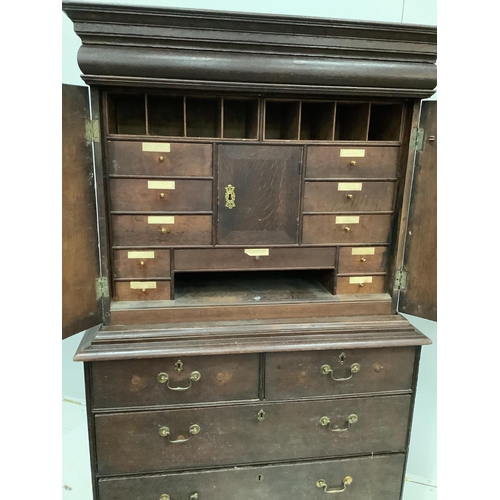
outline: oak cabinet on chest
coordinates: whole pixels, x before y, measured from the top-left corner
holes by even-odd
[[[83,43],[77,59],[88,88],[63,85],[63,336],[87,330],[75,358],[85,369],[94,500],[261,499],[319,499],[332,492],[356,500],[401,498],[421,346],[431,342],[407,322],[398,311],[435,319],[435,102],[420,102],[433,94],[435,83],[436,29],[430,27],[215,12],[80,4],[62,3]]]

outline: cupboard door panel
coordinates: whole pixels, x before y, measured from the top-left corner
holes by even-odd
[[[217,240],[218,244],[244,244],[249,245],[294,244],[298,243],[298,219],[299,215],[301,147],[293,146],[224,145],[218,148],[218,221]]]

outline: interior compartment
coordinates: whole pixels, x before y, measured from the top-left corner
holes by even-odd
[[[149,130],[149,135],[184,137],[184,100],[183,96],[153,95],[147,95]]]
[[[333,284],[334,270],[262,271],[220,272],[201,272],[189,273],[175,272],[174,295],[177,305],[239,304],[262,303],[286,301],[293,301],[330,300],[333,296]]]
[[[299,109],[300,101],[278,101],[266,100],[265,126],[264,139],[285,140],[298,140]]]
[[[301,102],[301,111],[300,140],[323,140],[328,141],[332,140],[333,132],[333,123],[335,104],[332,102]]]
[[[403,108],[401,104],[396,103],[380,104],[371,104],[368,140],[373,141],[398,141],[400,138],[400,134]]]
[[[146,135],[146,115],[145,94],[110,94],[108,101],[108,129],[110,134],[142,135]]]
[[[359,141],[367,141],[367,136],[369,109],[369,103],[337,103],[336,110],[336,118],[334,140]]]
[[[229,138],[256,139],[258,130],[258,99],[224,99],[224,103],[223,138]]]
[[[216,98],[186,97],[186,133],[187,137],[204,137],[219,138],[221,135],[221,98]]]

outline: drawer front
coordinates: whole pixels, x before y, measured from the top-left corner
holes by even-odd
[[[304,205],[304,212],[335,212],[342,211],[346,212],[363,211],[393,211],[393,206],[394,190],[395,186],[395,182],[331,182],[305,182]]]
[[[92,407],[96,409],[180,405],[201,402],[214,402],[238,400],[250,400],[258,398],[259,378],[259,354],[243,354],[235,356],[208,356],[167,358],[98,362],[92,364]]]
[[[214,249],[183,249],[175,251],[175,270],[212,270],[216,269],[233,270],[241,270],[292,269],[296,268],[303,269],[325,269],[335,267],[336,248],[245,248],[233,249],[218,248]]]
[[[389,243],[392,215],[303,215],[303,243],[308,244],[351,244],[374,243]]]
[[[396,178],[399,153],[399,147],[382,147],[348,148],[336,146],[310,146],[307,150],[306,177],[311,178]]]
[[[146,143],[126,141],[108,141],[108,167],[110,175],[140,175],[160,177],[179,176],[191,176],[212,177],[212,146],[208,144],[157,143]],[[144,149],[156,149],[159,151],[143,151],[143,143],[147,145]]]
[[[325,499],[325,488],[316,486],[319,480],[324,479],[328,490],[343,490],[345,477],[351,477],[352,481],[339,498],[346,498],[350,500],[400,500],[405,458],[404,454],[393,454],[301,463],[248,467],[196,472],[176,473],[128,478],[108,478],[99,480],[99,499],[104,500],[157,500],[163,495],[169,495],[171,499],[192,500],[196,498],[203,500],[290,500],[292,491],[294,499],[321,500]]]
[[[212,215],[191,215],[157,216],[119,215],[112,215],[112,234],[114,246],[192,245],[210,245],[212,241]]]
[[[110,179],[111,211],[141,211],[145,212],[162,211],[180,212],[185,211],[212,211],[212,180],[169,180],[147,179]]]
[[[212,466],[245,464],[313,458],[332,458],[347,455],[405,450],[411,396],[405,395],[301,402],[263,404],[160,411],[153,411],[100,415],[95,416],[96,444],[99,474],[105,475],[162,471]]]
[[[113,269],[115,278],[142,278],[169,277],[171,273],[170,270],[170,250],[151,250],[115,250],[113,253]]]
[[[114,299],[120,301],[135,301],[166,300],[170,300],[171,282],[170,280],[155,281],[149,280],[142,280],[138,281],[114,281]]]
[[[283,353],[267,353],[266,358],[266,399],[273,400],[369,393],[400,390],[410,390],[412,386],[415,355],[414,348],[388,348],[297,352]],[[328,368],[322,369],[326,364]]]
[[[388,247],[342,247],[339,251],[338,274],[361,274],[382,272],[386,271],[388,251]]]
[[[381,293],[385,293],[385,283],[386,275],[370,276],[365,275],[361,276],[357,276],[348,276],[338,277],[336,291],[337,295],[344,294],[358,294],[362,293],[366,294]]]

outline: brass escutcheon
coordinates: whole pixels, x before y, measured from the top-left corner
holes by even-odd
[[[230,209],[231,209],[235,207],[235,187],[230,184],[227,184],[229,185],[225,187],[225,199],[226,203],[225,206]]]
[[[263,421],[265,418],[265,413],[262,409],[258,412],[257,417],[258,421]]]

